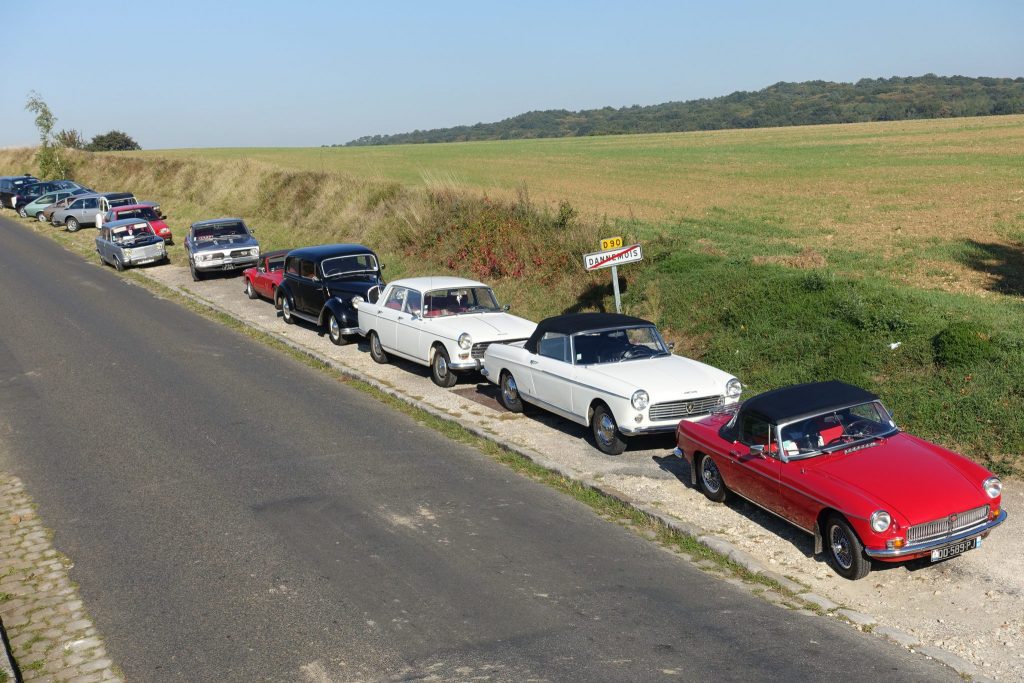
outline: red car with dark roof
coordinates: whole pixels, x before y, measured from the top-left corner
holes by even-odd
[[[919,558],[940,562],[981,546],[983,539],[1008,516],[1001,508],[1001,481],[986,468],[945,448],[902,432],[875,394],[842,382],[832,381],[785,387],[750,398],[734,410],[715,413],[699,421],[678,423],[676,452],[689,462],[692,482],[712,501],[722,502],[730,491],[815,536],[815,553],[824,552],[835,572],[847,579],[861,579],[870,571],[872,561],[897,562]]]
[[[261,296],[275,302],[276,291],[281,282],[284,269],[285,258],[290,250],[278,250],[270,252],[261,255],[256,267],[245,269],[243,275],[245,282],[245,292],[251,300]]]

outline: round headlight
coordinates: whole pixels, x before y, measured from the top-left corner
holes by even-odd
[[[351,298],[351,302],[353,307],[357,307],[359,304],[363,303],[364,299],[360,296],[356,295]]]
[[[458,338],[458,345],[463,349],[469,349],[472,344],[472,340],[471,336],[467,333],[462,333]]]
[[[1001,494],[1002,487],[1001,482],[998,477],[993,477],[986,479],[983,483],[983,488],[988,496],[993,499],[999,497]]]
[[[643,410],[649,406],[649,396],[647,392],[643,390],[637,390],[632,394],[631,401],[632,406],[637,410]]]
[[[877,533],[881,533],[887,530],[891,523],[891,518],[889,512],[882,510],[873,512],[870,518],[870,524],[872,529]]]
[[[742,384],[738,379],[734,378],[728,381],[726,387],[726,396],[732,398],[740,396],[742,392]]]

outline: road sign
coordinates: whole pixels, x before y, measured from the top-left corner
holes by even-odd
[[[615,237],[605,238],[600,241],[600,247],[603,251],[621,248],[624,243],[623,239],[620,235]]]
[[[642,260],[642,250],[640,244],[635,244],[620,249],[616,249],[588,254],[584,254],[584,263],[586,271],[590,271],[611,266],[615,266]]]

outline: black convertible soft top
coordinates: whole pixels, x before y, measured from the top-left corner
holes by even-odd
[[[619,327],[649,326],[654,324],[640,318],[614,313],[577,313],[550,317],[541,321],[523,347],[531,353],[537,353],[537,344],[546,332],[555,332],[569,335],[581,332]]]
[[[833,380],[788,386],[763,393],[747,400],[743,403],[740,410],[744,413],[754,413],[764,418],[771,423],[778,424],[809,415],[821,413],[844,408],[878,399],[878,396],[856,386]]]

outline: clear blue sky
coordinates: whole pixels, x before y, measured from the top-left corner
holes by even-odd
[[[344,142],[361,136],[500,120],[529,110],[641,105],[723,95],[738,90],[757,90],[779,81],[838,80],[925,74],[1024,77],[1024,3],[1019,0],[834,2],[535,1],[499,2],[276,1],[69,2],[3,2],[0,74],[0,146],[33,144],[36,137],[31,115],[23,109],[29,90],[38,90],[58,118],[57,128],[76,128],[88,137],[114,129],[124,130],[146,148],[229,146],[312,146]]]

